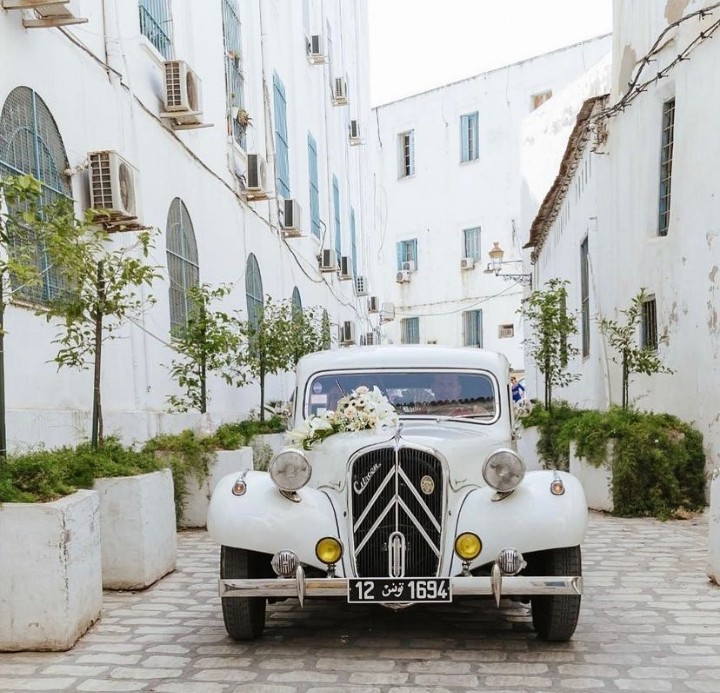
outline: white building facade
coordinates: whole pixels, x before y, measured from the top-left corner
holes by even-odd
[[[0,72],[0,174],[31,173],[42,180],[46,194],[72,197],[78,214],[90,206],[91,152],[108,152],[115,189],[113,202],[124,219],[159,230],[150,259],[163,275],[148,292],[157,300],[107,348],[102,385],[106,431],[131,441],[197,424],[197,415],[168,415],[167,396],[178,392],[165,367],[171,362],[170,329],[187,321],[186,289],[198,283],[233,285],[223,307],[246,318],[267,295],[325,309],[332,324],[332,344],[338,343],[337,324],[363,325],[367,318],[366,298],[356,296],[356,281],[371,259],[362,253],[371,224],[369,151],[350,137],[352,122],[368,122],[370,110],[367,78],[367,14],[364,0],[330,3],[315,0],[105,0],[73,0],[57,9],[10,9],[33,4],[7,0],[0,15],[3,68]],[[93,373],[55,369],[57,327],[34,314],[53,289],[50,271],[45,286],[31,296],[16,290],[5,314],[5,383],[9,448],[74,443],[88,437]],[[257,385],[232,389],[211,376],[209,410],[215,422],[245,417],[260,402]],[[289,398],[290,377],[271,378],[267,399]],[[331,251],[326,271],[321,271],[322,249]]]
[[[633,375],[629,387],[630,404],[642,410],[671,413],[694,425],[703,433],[709,466],[717,466],[720,456],[720,365],[720,329],[718,293],[720,284],[720,234],[717,221],[720,211],[716,170],[720,147],[720,138],[714,125],[720,112],[719,37],[720,8],[703,1],[634,3],[627,0],[615,0],[612,78],[609,95],[588,99],[570,139],[557,180],[548,193],[533,224],[529,238],[538,286],[554,277],[568,280],[568,309],[579,313],[578,356],[568,367],[582,377],[556,396],[583,406],[603,409],[622,400],[622,374],[614,353],[598,329],[597,318],[625,319],[620,313],[643,288],[646,294],[637,335],[638,344],[652,349],[675,374]],[[528,382],[535,391],[541,391],[541,378],[528,363]]]
[[[393,304],[395,319],[386,321],[394,312],[389,309],[373,324],[385,342],[481,346],[505,353],[514,369],[523,369],[522,331],[518,307],[528,288],[522,261],[522,200],[527,197],[520,171],[521,122],[534,110],[549,107],[556,93],[601,61],[611,50],[611,37],[604,36],[401,100],[374,109],[376,160],[373,188],[376,246],[373,261],[380,271],[372,287],[378,306]],[[495,242],[505,252],[501,275],[516,274],[517,279],[504,281],[498,276],[484,272]],[[561,154],[537,164],[552,172]]]

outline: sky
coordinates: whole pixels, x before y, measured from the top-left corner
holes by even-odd
[[[612,31],[612,0],[368,0],[370,55],[371,105],[376,106],[604,34]]]

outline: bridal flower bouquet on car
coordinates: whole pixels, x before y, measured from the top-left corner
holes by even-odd
[[[312,444],[340,432],[356,431],[397,426],[398,417],[392,405],[376,386],[371,390],[367,387],[361,386],[339,400],[336,408],[321,415],[311,415],[299,426],[288,433],[289,442],[301,445],[305,450],[309,450]]]

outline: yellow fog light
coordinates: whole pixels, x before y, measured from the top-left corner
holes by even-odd
[[[332,537],[326,537],[321,539],[317,542],[315,550],[317,558],[324,564],[329,565],[337,563],[342,555],[342,545],[339,540]]]
[[[455,541],[455,550],[458,556],[464,560],[468,561],[472,560],[478,556],[482,549],[482,543],[479,537],[475,533],[467,532],[458,536]]]

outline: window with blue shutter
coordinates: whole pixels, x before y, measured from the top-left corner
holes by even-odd
[[[419,331],[419,317],[414,317],[412,318],[406,318],[401,320],[401,343],[406,344],[420,344]]]
[[[463,257],[472,258],[476,260],[481,260],[480,231],[480,227],[476,227],[463,230]]]
[[[332,180],[333,198],[334,220],[335,244],[335,249],[338,265],[340,264],[340,260],[342,253],[342,242],[340,216],[340,200],[339,185],[337,177],[334,174]]]
[[[190,312],[192,307],[188,290],[199,285],[199,266],[197,245],[192,222],[186,206],[180,198],[174,198],[169,209],[166,230],[166,251],[169,285],[170,321],[170,329],[173,336],[181,337],[187,329]]]
[[[319,239],[321,234],[320,223],[319,182],[318,184],[318,166],[317,145],[315,140],[312,135],[308,132],[308,151],[309,173],[310,214],[311,222],[311,231],[314,236]]]
[[[397,270],[399,271],[403,269],[403,263],[410,262],[414,263],[414,269],[418,270],[417,239],[410,239],[412,240],[401,241],[396,244],[397,256]]]
[[[171,18],[168,0],[139,0],[139,15],[141,32],[163,56],[167,61],[173,58],[171,34]]]
[[[246,264],[246,273],[245,282],[248,322],[252,325],[256,325],[259,321],[264,303],[262,281],[258,263],[255,255],[251,253],[248,257]]]
[[[275,131],[276,181],[278,194],[285,198],[290,198],[289,152],[287,128],[287,106],[284,86],[278,75],[274,73],[273,77],[275,116]]]
[[[479,133],[479,115],[477,111],[473,113],[461,116],[461,161],[465,162],[478,159],[479,155],[478,139]]]
[[[463,311],[463,345],[468,346],[482,348],[483,344],[482,310]]]
[[[357,263],[356,228],[355,210],[351,207],[350,220],[351,246],[351,257],[353,277],[357,277],[358,274]]]

